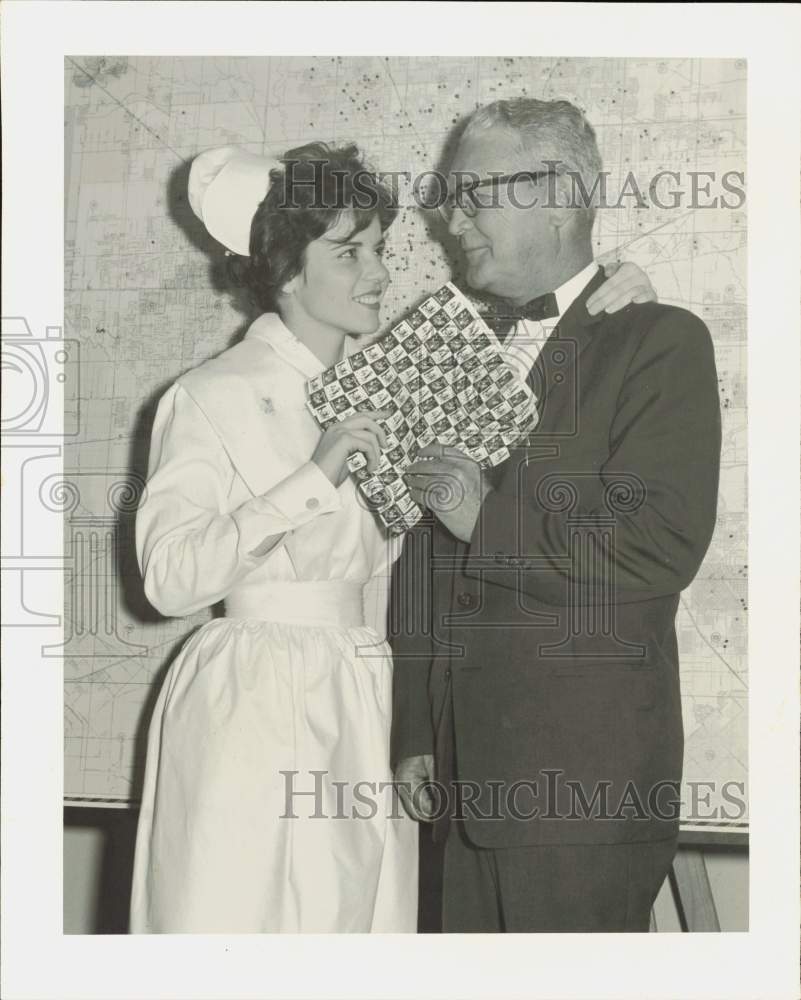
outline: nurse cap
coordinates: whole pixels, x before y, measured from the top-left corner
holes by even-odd
[[[283,166],[278,159],[248,153],[233,146],[224,146],[205,151],[197,156],[191,164],[188,182],[188,197],[191,208],[202,221],[210,235],[235,254],[249,256],[251,222],[259,205],[266,195],[270,182],[270,171]]]

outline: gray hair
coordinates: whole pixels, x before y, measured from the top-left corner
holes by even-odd
[[[490,128],[503,128],[517,138],[520,150],[534,152],[539,160],[531,165],[533,170],[546,162],[559,161],[560,172],[567,173],[572,179],[574,204],[582,205],[590,228],[594,220],[599,190],[603,192],[602,160],[598,149],[595,132],[580,109],[566,100],[546,101],[525,97],[494,101],[481,107],[470,115],[462,134],[462,139]]]

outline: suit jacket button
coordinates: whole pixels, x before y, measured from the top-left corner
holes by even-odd
[[[451,668],[446,668],[444,672],[444,677],[447,681],[451,678],[451,674],[452,674]]]
[[[471,593],[463,592],[458,595],[457,600],[458,604],[462,607],[467,608],[473,607],[475,603],[475,599]]]

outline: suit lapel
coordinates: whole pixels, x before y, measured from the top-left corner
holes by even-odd
[[[540,422],[534,433],[538,433],[551,428],[570,402],[578,400],[580,388],[580,358],[606,314],[590,315],[586,307],[587,299],[607,280],[600,267],[595,275],[561,318],[543,347],[527,380],[537,395],[537,406]]]

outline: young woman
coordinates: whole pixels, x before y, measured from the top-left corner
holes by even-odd
[[[137,518],[137,550],[149,600],[165,615],[186,616],[224,600],[226,617],[212,619],[189,638],[168,672],[152,717],[136,850],[131,916],[131,932],[414,932],[417,912],[417,827],[397,805],[389,768],[391,663],[381,602],[364,602],[371,584],[385,577],[395,553],[377,519],[360,503],[345,461],[357,449],[375,467],[384,441],[380,412],[352,416],[322,433],[306,408],[306,381],[341,359],[350,340],[376,333],[389,275],[381,259],[385,232],[397,212],[390,195],[367,171],[353,145],[338,150],[311,143],[275,163],[227,147],[198,156],[190,177],[190,201],[212,235],[234,252],[233,268],[262,311],[241,343],[178,379],[162,400],[154,424],[148,485]]]

